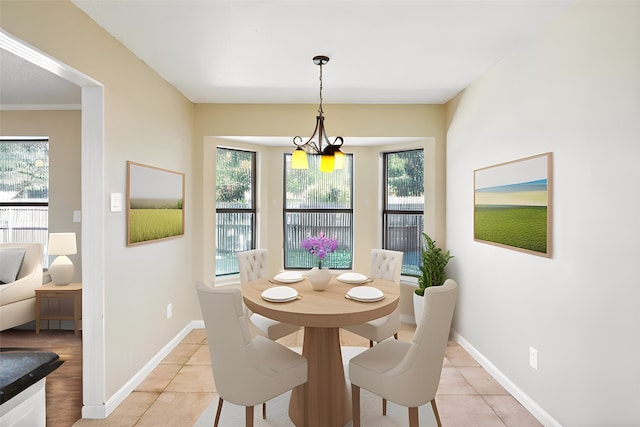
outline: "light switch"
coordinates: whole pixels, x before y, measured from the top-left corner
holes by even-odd
[[[73,222],[77,223],[80,222],[81,222],[81,211],[77,210],[74,210],[73,213]]]
[[[111,193],[110,198],[110,208],[111,212],[122,212],[123,209],[122,204],[122,193]]]

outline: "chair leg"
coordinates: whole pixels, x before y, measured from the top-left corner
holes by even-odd
[[[266,403],[265,401],[262,405],[262,418],[265,419],[266,419]]]
[[[386,416],[387,414],[387,400],[383,398],[382,401],[382,412],[383,416]]]
[[[409,414],[409,427],[419,427],[419,418],[418,407],[410,407],[412,408],[408,408]]]
[[[438,427],[442,427],[441,421],[439,416],[439,412],[438,412],[436,403],[435,398],[431,401],[431,403],[435,418],[436,418],[437,424]]]
[[[353,384],[351,385],[352,397],[352,407],[353,427],[360,427],[360,423],[361,419],[360,414],[360,387]]]
[[[214,423],[214,427],[217,427],[219,422],[220,417],[223,404],[223,399],[221,398],[219,398],[218,405],[217,409]]]
[[[253,427],[254,423],[254,407],[252,406],[246,406],[245,410],[246,414],[245,413],[246,419],[246,427]]]

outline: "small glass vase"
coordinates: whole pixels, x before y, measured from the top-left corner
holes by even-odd
[[[322,291],[326,289],[331,279],[331,272],[327,267],[321,268],[315,267],[308,271],[306,275],[310,282],[313,289],[317,291]]]

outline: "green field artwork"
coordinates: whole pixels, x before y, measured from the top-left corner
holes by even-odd
[[[129,162],[128,223],[128,245],[133,245],[151,241],[176,237],[184,234],[183,189],[184,181],[184,174]]]
[[[550,152],[542,155],[481,169],[475,171],[474,240],[512,248],[549,257],[549,211],[549,190]]]

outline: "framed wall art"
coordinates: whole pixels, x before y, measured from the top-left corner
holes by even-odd
[[[474,170],[474,240],[485,243],[546,257],[551,257],[551,232],[552,206],[551,202],[552,176],[552,153],[542,154]]]
[[[130,246],[160,240],[184,236],[184,174],[159,168],[128,161],[127,166],[127,245]]]

